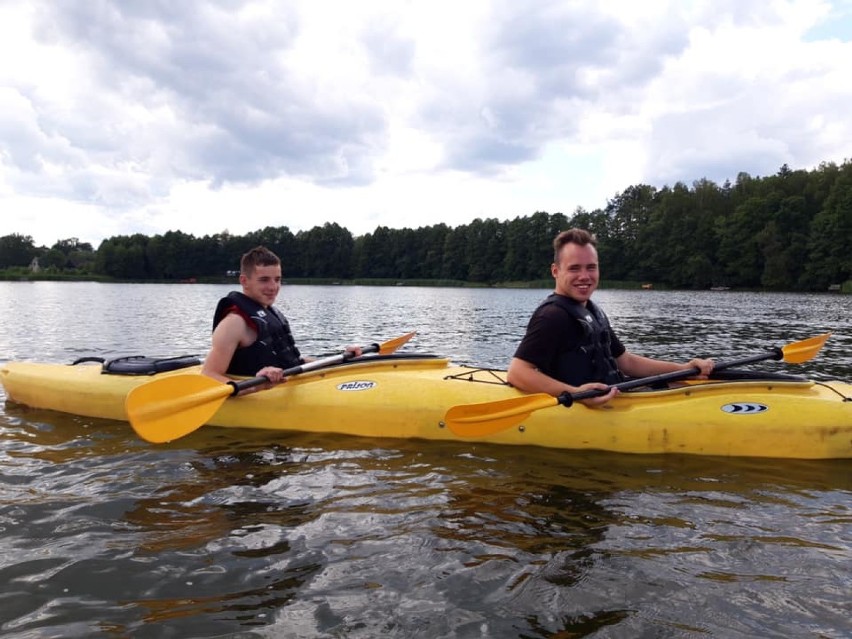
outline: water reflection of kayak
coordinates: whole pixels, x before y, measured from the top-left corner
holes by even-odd
[[[590,408],[578,403],[567,409],[559,406],[533,412],[518,425],[475,437],[461,438],[446,427],[445,415],[452,406],[522,397],[521,393],[506,383],[504,371],[452,365],[446,358],[420,354],[399,354],[387,356],[371,356],[295,376],[279,387],[224,401],[207,425],[312,432],[331,432],[357,436],[475,441],[569,449],[593,449],[631,453],[682,453],[708,455],[819,459],[852,457],[852,383],[814,381],[800,377],[751,371],[726,371],[707,381],[690,381],[665,389],[638,389],[623,393],[603,407]],[[103,366],[10,362],[0,368],[0,376],[10,401],[33,407],[92,417],[126,420],[125,399],[131,390],[154,379],[199,374],[199,366],[188,359],[182,368],[144,375],[147,358],[134,358],[126,370],[106,371]]]

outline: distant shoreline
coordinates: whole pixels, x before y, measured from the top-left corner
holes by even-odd
[[[391,278],[383,279],[359,278],[348,280],[336,278],[290,278],[284,280],[283,285],[362,286],[386,287],[390,286],[409,287],[480,288],[511,289],[552,289],[553,281],[549,279],[529,281],[514,281],[486,283],[439,279],[416,279],[406,280]],[[238,287],[238,280],[233,277],[216,278],[212,277],[192,278],[188,280],[126,280],[88,274],[84,275],[38,273],[23,274],[19,272],[11,273],[0,272],[0,281],[34,282],[39,281],[70,282],[89,282],[135,284],[231,284]],[[666,291],[700,289],[679,289],[656,283],[625,281],[612,281],[602,280],[599,289]],[[706,290],[722,292],[766,292],[815,293],[809,291],[732,288],[724,286],[714,286]],[[852,281],[848,281],[840,285],[834,285],[824,292],[828,294],[852,294]]]

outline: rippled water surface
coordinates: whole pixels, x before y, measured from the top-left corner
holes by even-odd
[[[0,637],[847,637],[852,635],[852,464],[848,461],[801,461],[622,455],[435,442],[385,440],[204,428],[167,446],[153,446],[137,439],[127,424],[58,414],[0,402]],[[208,348],[212,307],[229,286],[0,282],[0,362],[23,359],[66,363],[83,356],[204,354]],[[505,367],[531,312],[548,291],[340,287],[285,287],[280,302],[306,355],[336,351],[343,344],[383,341],[415,329],[418,335],[405,350],[444,353],[459,362]],[[601,291],[596,296],[631,350],[675,359],[704,354],[722,359],[740,357],[827,331],[835,333],[818,358],[794,369],[817,378],[852,379],[852,298],[826,295]]]

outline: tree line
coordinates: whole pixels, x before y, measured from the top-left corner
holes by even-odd
[[[757,178],[741,172],[734,183],[717,184],[706,179],[657,188],[643,184],[631,186],[594,211],[578,208],[570,217],[560,213],[539,212],[505,221],[489,218],[454,227],[440,224],[412,229],[393,229],[383,226],[358,238],[336,222],[293,233],[286,226],[268,227],[240,236],[225,232],[200,238],[177,230],[150,237],[139,234],[106,238],[97,249],[74,238],[60,241],[50,248],[35,246],[30,236],[15,234],[0,237],[0,270],[27,269],[36,257],[42,273],[89,275],[126,280],[179,281],[222,277],[238,268],[239,256],[254,246],[265,245],[282,257],[285,279],[314,278],[337,280],[423,280],[491,284],[548,280],[552,238],[561,230],[577,225],[596,233],[603,277],[608,280],[646,282],[677,288],[702,289],[717,286],[779,290],[821,291],[852,280],[852,160],[840,164],[824,163],[814,170],[792,170],[785,164],[775,175]]]

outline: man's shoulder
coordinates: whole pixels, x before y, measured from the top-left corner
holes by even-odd
[[[530,327],[538,331],[557,332],[561,334],[575,335],[579,329],[579,325],[572,314],[565,309],[560,307],[556,304],[547,304],[539,307],[534,313],[530,320]]]
[[[555,303],[547,302],[549,303],[543,303],[538,307],[534,313],[534,316],[544,318],[553,318],[557,317],[561,318],[565,318],[565,311],[562,309]]]
[[[247,313],[235,305],[233,305],[225,310],[220,324],[226,323],[235,329],[247,329],[256,330],[255,323]]]
[[[543,316],[564,318],[566,314],[573,314],[574,309],[582,307],[578,303],[570,298],[560,295],[554,294],[549,296],[542,301],[536,312]]]

